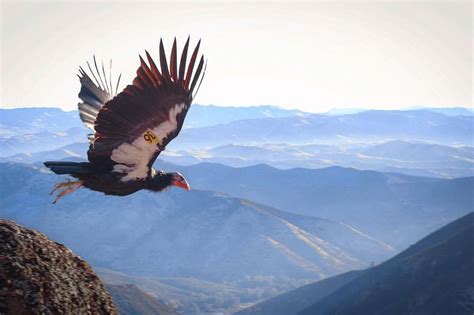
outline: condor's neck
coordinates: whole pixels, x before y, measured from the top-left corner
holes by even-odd
[[[150,179],[147,182],[146,188],[153,191],[161,191],[167,187],[171,185],[171,176],[168,174],[161,171],[152,172]]]

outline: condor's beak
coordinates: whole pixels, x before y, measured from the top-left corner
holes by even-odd
[[[187,181],[183,177],[183,179],[176,180],[172,180],[171,184],[174,186],[181,188],[187,191],[191,190],[190,189],[190,187]]]

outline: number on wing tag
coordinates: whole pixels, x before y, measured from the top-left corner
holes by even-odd
[[[151,131],[149,130],[147,130],[144,134],[143,136],[144,140],[150,144],[154,144],[156,145],[159,141],[158,137]]]

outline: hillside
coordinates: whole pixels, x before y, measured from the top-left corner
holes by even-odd
[[[474,213],[470,213],[425,238],[406,251],[380,265],[369,270],[353,281],[300,313],[301,315],[318,314],[458,314],[472,314],[474,310],[474,277],[474,256],[471,251],[474,246]]]
[[[160,163],[167,170],[179,170],[186,176],[192,187],[224,192],[234,196],[251,200],[293,213],[309,216],[322,217],[346,223],[380,240],[402,249],[450,221],[474,209],[471,193],[474,189],[474,177],[445,180],[371,171],[362,171],[349,168],[333,167],[321,169],[297,169],[281,170],[265,165],[258,165],[240,168],[234,168],[222,165],[205,163],[184,167]]]
[[[474,243],[474,213],[470,213],[429,235],[393,258],[382,264],[362,271],[351,272],[328,278],[287,292],[240,311],[238,315],[269,315],[366,314],[471,314],[474,309],[474,299],[472,295],[474,288],[474,280],[470,275],[474,274],[474,256],[472,250]]]
[[[108,286],[127,286],[132,284],[142,291],[156,299],[160,304],[181,314],[188,314],[197,315],[201,313],[225,313],[234,307],[238,307],[240,302],[244,302],[248,300],[253,301],[256,289],[254,288],[243,288],[231,285],[201,280],[194,278],[178,278],[141,276],[131,275],[120,272],[102,268],[95,268],[95,270],[103,282]],[[263,298],[269,295],[262,295]]]
[[[164,305],[158,302],[159,301],[141,290],[131,283],[126,285],[107,285],[105,286],[112,296],[113,299],[119,310],[120,314],[125,315],[178,315],[178,313]]]
[[[352,271],[343,274],[321,280],[281,294],[250,307],[235,313],[237,315],[294,315],[317,302],[345,285],[361,275],[365,271]]]

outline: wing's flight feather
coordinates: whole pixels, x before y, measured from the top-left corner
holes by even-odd
[[[175,83],[177,80],[177,63],[176,65],[177,59],[177,54],[176,39],[175,37],[173,44],[170,59],[170,71],[171,77]]]
[[[164,49],[163,41],[160,39],[159,51],[160,55],[160,60],[161,72],[165,80],[169,81],[170,76],[169,72],[168,67],[166,56]]]
[[[155,76],[152,71],[148,66],[141,56],[138,57],[140,58],[141,70],[142,68],[144,72],[146,76],[146,77],[150,83],[152,85],[156,87],[159,86],[159,82],[155,77]],[[140,71],[140,68],[139,69]]]
[[[199,41],[194,50],[190,61],[188,67],[187,74],[186,72],[186,77],[184,81],[184,88],[187,89],[188,89],[195,62],[196,60],[200,45],[200,41]]]
[[[146,53],[148,62],[150,63],[150,67],[156,81],[159,86],[163,80],[162,81],[162,76],[156,65],[154,61],[148,52],[149,51],[145,51]]]
[[[181,56],[180,64],[179,69],[179,79],[180,81],[184,80],[185,67],[186,67],[187,54],[189,43],[190,37],[188,36],[187,40],[184,46]]]
[[[192,82],[191,84],[190,91],[192,93],[196,84],[198,80],[204,64],[204,57],[202,56],[201,58],[197,69]]]
[[[84,124],[88,127],[94,131],[94,123],[97,115],[102,107],[107,101],[111,99],[111,95],[108,91],[103,89],[98,82],[98,81],[91,69],[89,64],[89,68],[91,71],[91,73],[98,84],[94,83],[90,77],[82,67],[79,68],[79,74],[78,76],[81,84],[81,88],[78,96],[83,101],[78,104],[79,115]]]
[[[191,104],[193,96],[192,92],[201,74],[204,62],[202,57],[193,77],[193,71],[200,43],[197,44],[186,73],[186,58],[189,42],[188,38],[181,56],[178,72],[176,39],[173,43],[170,56],[170,62],[168,66],[162,40],[160,40],[159,51],[160,71],[157,67],[149,53],[145,51],[148,63],[140,56],[140,65],[132,85],[128,85],[122,92],[112,99],[106,102],[99,112],[95,121],[95,138],[88,151],[88,159],[98,168],[117,173],[122,176],[123,181],[144,179],[150,174],[153,163],[159,154],[172,139],[176,137],[182,128],[185,116]],[[191,88],[188,86],[192,78]]]

